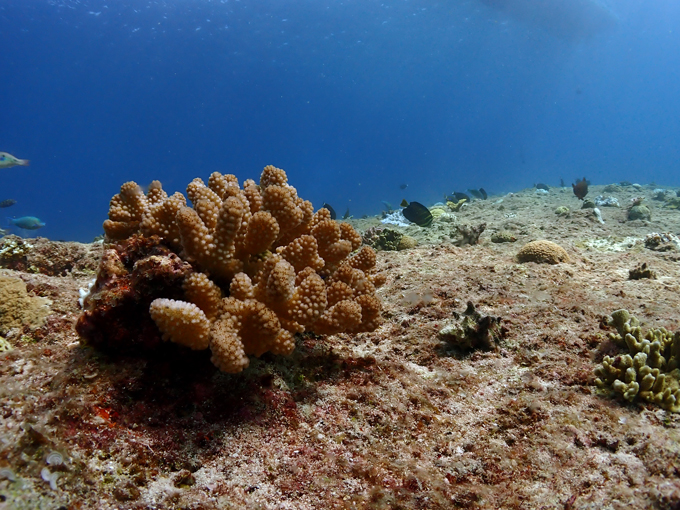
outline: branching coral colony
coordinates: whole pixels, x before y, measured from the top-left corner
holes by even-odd
[[[631,402],[638,399],[654,403],[672,412],[680,412],[680,331],[673,334],[662,328],[649,330],[643,337],[639,321],[626,310],[621,309],[612,313],[609,325],[616,328],[617,332],[609,337],[620,347],[627,347],[630,354],[625,354],[614,357],[605,356],[601,366],[595,368],[596,383],[600,388],[613,390]]]
[[[374,291],[385,281],[384,275],[375,273],[376,254],[371,247],[361,247],[362,238],[349,224],[333,221],[327,208],[314,213],[312,203],[299,198],[283,170],[268,165],[262,172],[259,185],[248,179],[241,188],[235,175],[211,174],[207,187],[199,177],[188,184],[187,195],[194,207],[189,207],[183,194],[166,195],[158,181],[154,181],[145,195],[135,182],[126,182],[111,200],[108,219],[103,224],[108,241],[118,241],[105,250],[93,289],[85,299],[76,330],[91,345],[121,352],[133,348],[153,348],[161,337],[196,350],[211,348],[211,361],[223,372],[238,373],[249,365],[249,355],[288,354],[295,348],[294,334],[307,331],[319,334],[355,333],[374,330],[379,325],[381,304]]]

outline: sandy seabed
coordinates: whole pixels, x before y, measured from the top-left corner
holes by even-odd
[[[72,327],[79,314],[78,293],[92,280],[101,246],[39,241],[45,263],[67,262],[65,270],[43,271],[37,263],[1,272],[25,281],[30,294],[51,299],[50,314],[43,326],[11,329],[5,336],[13,348],[0,355],[0,509],[278,509],[449,508],[558,509],[680,508],[680,414],[602,394],[595,386],[593,371],[605,355],[620,352],[608,338],[607,316],[625,307],[648,328],[680,329],[680,250],[670,242],[662,252],[645,247],[644,238],[651,233],[680,233],[680,213],[653,199],[653,188],[624,187],[612,193],[623,207],[601,207],[603,224],[566,189],[553,189],[545,195],[530,190],[474,203],[424,229],[414,226],[398,229],[421,242],[415,249],[378,252],[379,269],[389,276],[380,291],[385,322],[376,332],[325,337],[301,336],[291,357],[263,356],[241,375],[222,374],[211,366],[208,353],[185,353],[174,346],[152,358],[111,358],[82,345]],[[506,333],[496,350],[460,352],[440,338],[439,333],[470,300],[482,314],[499,317]],[[567,251],[571,261],[555,265],[517,262],[515,255],[523,244],[536,239],[553,240]],[[459,247],[450,244],[456,225],[487,223],[479,244]],[[627,221],[630,199],[644,195],[653,215],[650,221]],[[645,262],[656,274],[656,279],[629,279],[629,271]],[[493,232],[510,231],[516,242],[491,243]],[[352,221],[360,231],[380,223],[377,218]],[[573,210],[564,217],[553,212],[562,204]],[[593,186],[588,198],[603,194],[601,186]]]

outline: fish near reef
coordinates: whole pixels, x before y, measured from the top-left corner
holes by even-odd
[[[39,218],[30,216],[25,216],[19,218],[13,219],[9,219],[10,224],[22,229],[29,230],[36,230],[41,228],[45,226],[45,223],[40,220]]]
[[[0,208],[6,208],[16,204],[16,200],[12,199],[6,199],[1,201],[0,202]]]
[[[584,199],[588,192],[588,183],[584,177],[581,181],[577,180],[576,184],[572,184],[573,191],[575,196],[581,200]]]
[[[464,199],[468,202],[470,202],[471,201],[470,196],[464,193],[460,192],[454,192],[453,194],[449,196],[445,196],[446,200],[449,201],[456,202]]]
[[[406,208],[402,211],[405,218],[421,227],[429,227],[433,221],[433,216],[427,207],[417,202],[412,202],[405,207]]]
[[[6,152],[0,152],[0,169],[5,169],[10,168],[16,166],[29,166],[29,160],[19,159]]]
[[[334,220],[337,218],[337,215],[335,210],[328,204],[324,202],[322,206],[322,208],[323,208],[327,209],[330,213],[331,219]]]
[[[544,190],[549,191],[549,186],[543,183],[536,183],[538,184],[534,184],[534,186],[536,189],[540,189]]]

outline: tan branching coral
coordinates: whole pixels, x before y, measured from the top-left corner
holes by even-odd
[[[314,213],[312,204],[298,197],[296,189],[288,184],[285,171],[269,165],[262,172],[259,186],[252,180],[245,181],[242,189],[235,176],[214,172],[206,183],[197,177],[187,187],[188,201],[180,192],[168,197],[157,180],[153,182],[146,196],[134,182],[125,183],[111,201],[109,217],[104,226],[107,238],[118,241],[133,234],[156,235],[194,269],[183,280],[184,300],[160,298],[153,300],[148,311],[165,339],[196,349],[212,349],[212,362],[224,372],[239,372],[249,365],[249,356],[259,356],[266,352],[289,354],[295,348],[294,335],[306,331],[322,334],[371,331],[379,326],[381,306],[374,289],[385,281],[385,277],[375,272],[376,255],[373,249],[362,245],[362,238],[349,224],[335,222],[325,208]]]

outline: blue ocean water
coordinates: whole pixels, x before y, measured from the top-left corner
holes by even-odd
[[[502,193],[544,182],[553,186],[585,176],[595,184],[621,180],[680,186],[680,30],[680,5],[677,1],[601,0],[475,0],[453,1],[397,0],[1,0],[0,5],[0,150],[31,161],[31,165],[2,171],[1,199],[14,198],[17,204],[0,212],[6,216],[35,215],[48,224],[37,233],[53,239],[89,241],[101,232],[110,199],[128,179],[144,184],[158,178],[169,192],[183,190],[191,179],[218,171],[256,180],[267,163],[284,168],[300,195],[320,207],[325,200],[341,214],[348,208],[354,216],[379,213],[384,199],[396,205],[404,198],[429,204],[456,190],[482,186],[492,193]]]

